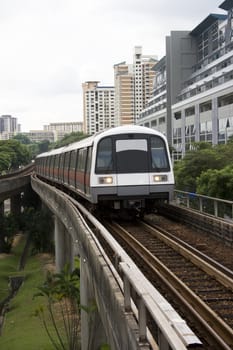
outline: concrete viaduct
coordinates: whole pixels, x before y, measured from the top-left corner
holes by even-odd
[[[94,302],[96,306],[96,311],[90,314],[82,310],[81,315],[81,334],[82,350],[98,350],[102,344],[107,343],[112,350],[147,350],[151,349],[158,350],[177,349],[182,350],[187,349],[190,342],[199,342],[185,323],[164,299],[150,284],[143,276],[123,250],[103,228],[103,233],[116,254],[117,267],[112,265],[99,243],[86,223],[75,204],[64,193],[41,181],[31,174],[8,178],[0,178],[0,216],[4,209],[4,199],[11,198],[11,211],[18,213],[21,207],[20,200],[22,192],[32,190],[38,194],[42,201],[51,211],[54,215],[55,225],[55,258],[57,271],[61,270],[67,262],[73,268],[74,256],[78,251],[80,257],[81,289],[81,304],[88,308]],[[155,342],[152,338],[149,345],[150,335],[146,327],[146,313],[149,309],[157,324],[159,337]],[[130,291],[131,287],[139,297],[139,309],[132,313],[135,306],[130,303]],[[123,279],[119,277],[118,270],[122,271]],[[179,335],[182,328],[182,336]]]

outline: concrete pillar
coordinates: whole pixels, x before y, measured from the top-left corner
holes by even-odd
[[[101,345],[108,343],[104,329],[98,310],[97,306],[95,304],[94,288],[91,280],[89,271],[88,266],[88,262],[85,257],[81,255],[80,258],[80,302],[83,307],[84,305],[85,311],[83,308],[81,311],[81,349],[84,350],[90,350],[88,349],[96,350],[100,349]]]
[[[13,196],[10,199],[10,203],[11,213],[16,216],[20,215],[21,211],[21,194],[17,194]]]
[[[181,135],[182,151],[182,158],[185,154],[186,150],[185,135],[185,111],[183,108],[181,111],[181,118],[182,122],[181,127]]]
[[[217,97],[214,97],[212,100],[212,143],[213,145],[217,145],[218,143],[218,130],[219,132],[218,123],[218,101]]]
[[[194,124],[195,128],[195,142],[200,142],[200,107],[199,103],[196,103],[195,106],[195,120]]]
[[[55,217],[55,253],[56,271],[59,272],[63,269],[66,264],[69,264],[71,270],[75,269],[74,268],[74,254],[73,241],[71,236],[64,225],[58,217]]]

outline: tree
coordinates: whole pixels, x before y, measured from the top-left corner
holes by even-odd
[[[6,253],[6,254],[10,253],[12,247],[13,239],[17,231],[18,227],[17,219],[11,214],[10,214],[6,216],[1,216],[0,221],[0,253]]]
[[[231,187],[231,174],[232,174],[228,165],[233,163],[233,142],[230,141],[226,144],[220,144],[213,147],[208,143],[204,143],[202,142],[194,144],[194,150],[187,152],[186,156],[180,161],[176,163],[174,169],[177,189],[192,192],[197,192],[202,194],[211,196],[213,195],[217,197],[221,194],[221,198],[229,198],[230,193],[225,192],[224,186],[229,186],[229,190]],[[220,184],[224,177],[225,184]],[[226,171],[230,171],[227,176]],[[217,187],[217,179],[218,179],[218,190]]]
[[[31,241],[32,245],[32,252],[33,254],[45,252],[50,252],[48,253],[54,252],[54,246],[53,233],[54,231],[52,215],[48,210],[44,209],[43,210],[39,209],[39,210],[32,207],[27,207],[21,215],[21,229],[30,236]]]
[[[48,271],[46,279],[42,286],[38,287],[39,292],[34,295],[34,297],[42,296],[47,298],[47,302],[46,309],[42,306],[37,309],[35,313],[35,316],[39,317],[46,331],[49,338],[55,349],[72,350],[77,350],[79,347],[79,342],[78,335],[80,323],[80,273],[78,268],[71,272],[69,265],[66,265],[61,272],[62,273],[54,274]],[[52,334],[48,319],[46,316],[46,311],[48,312],[50,320],[56,335]],[[59,324],[59,320],[63,322],[63,328],[62,330]],[[63,335],[63,334],[65,334],[65,339]]]
[[[5,171],[5,172],[13,170],[17,170],[20,166],[25,165],[29,163],[31,159],[31,156],[29,151],[26,145],[21,144],[19,141],[11,139],[12,140],[1,140],[0,143],[1,165],[1,172]]]
[[[38,143],[38,152],[40,153],[47,152],[49,148],[50,143],[49,140],[44,140]]]
[[[231,164],[219,170],[215,169],[209,169],[201,174],[197,181],[197,191],[198,193],[217,198],[219,198],[233,201],[233,165]]]
[[[220,154],[213,148],[206,147],[208,148],[203,148],[187,152],[186,156],[180,161],[176,163],[174,169],[176,181],[176,188],[182,190],[190,192],[196,192],[196,180],[199,175],[204,171],[211,169],[218,169],[222,167],[224,163],[221,158]]]
[[[11,156],[10,154],[5,152],[1,152],[1,147],[0,150],[0,173],[4,173],[4,172],[8,171],[9,167],[10,169],[11,160]]]
[[[30,141],[29,137],[22,133],[18,133],[20,134],[15,135],[12,139],[16,140],[23,144],[28,145],[32,142]]]
[[[52,145],[52,148],[59,148],[67,145],[81,140],[89,136],[81,132],[73,132],[69,134],[67,134],[59,141]]]

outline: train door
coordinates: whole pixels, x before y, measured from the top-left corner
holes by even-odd
[[[70,159],[70,152],[66,152],[64,158],[64,170],[63,174],[64,178],[64,182],[65,184],[69,184],[69,175]]]
[[[85,171],[84,188],[85,193],[88,197],[90,194],[90,172],[91,168],[92,154],[92,147],[88,147],[87,149],[86,158],[86,167]]]
[[[58,176],[59,182],[63,182],[64,180],[64,175],[63,177],[64,171],[64,153],[61,153],[59,157],[59,161]]]
[[[53,174],[54,164],[54,156],[51,156],[50,159],[49,174],[49,178],[53,178]]]
[[[149,166],[148,145],[148,141],[147,137],[143,135],[133,134],[125,135],[120,139],[116,139],[115,145],[116,155],[117,182],[118,194],[119,196],[124,195],[130,195],[134,196],[135,192],[135,187],[137,187],[137,194],[145,195],[149,194],[149,184],[150,180],[149,175]]]
[[[60,157],[58,153],[57,155],[55,155],[54,167],[54,171],[53,175],[55,180],[58,180],[59,162],[59,157]]]
[[[85,192],[85,169],[86,161],[87,149],[85,148],[81,148],[83,149],[79,149],[78,158],[77,170],[76,175],[76,187],[78,191],[84,194]]]
[[[70,160],[69,177],[69,184],[73,187],[75,187],[75,175],[76,171],[77,155],[77,150],[73,150],[72,152],[71,150]]]

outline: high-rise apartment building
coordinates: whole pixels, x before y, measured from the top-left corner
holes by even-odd
[[[155,75],[154,66],[157,61],[157,57],[153,55],[142,55],[142,46],[136,46],[134,50],[133,63],[128,65],[124,62],[114,65],[115,96],[115,117],[116,125],[133,124],[137,121],[139,114],[145,106],[152,93],[153,81]]]
[[[153,97],[149,100],[145,109],[141,112],[138,124],[147,126],[161,130],[167,135],[169,142],[179,155],[183,156],[187,150],[192,147],[193,142],[206,141],[214,145],[227,142],[229,136],[233,135],[233,0],[226,0],[218,7],[227,12],[222,14],[210,14],[191,31],[172,31],[166,39],[166,56],[157,63]]]
[[[114,112],[115,102],[115,90],[113,86],[98,86],[99,82],[95,81],[89,81],[82,84],[83,90],[83,116],[84,132],[90,135],[103,130],[107,128],[115,126]]]
[[[127,65],[125,61],[114,66],[115,102],[115,121],[116,125],[134,124],[135,107],[134,106],[134,80],[133,69],[132,65]]]
[[[23,134],[29,138],[31,142],[39,143],[41,142],[48,141],[52,143],[53,142],[57,141],[56,135],[54,131],[44,130],[31,130],[28,132],[24,132]]]
[[[15,135],[19,132],[20,132],[20,126],[21,125],[17,124],[17,118],[15,118],[10,115],[2,115],[0,118],[0,139],[9,139]]]
[[[45,131],[49,131],[53,132],[55,137],[55,141],[61,140],[66,134],[69,134],[73,132],[83,132],[83,123],[81,122],[59,122],[57,123],[50,123],[49,125],[45,125],[44,128]]]

